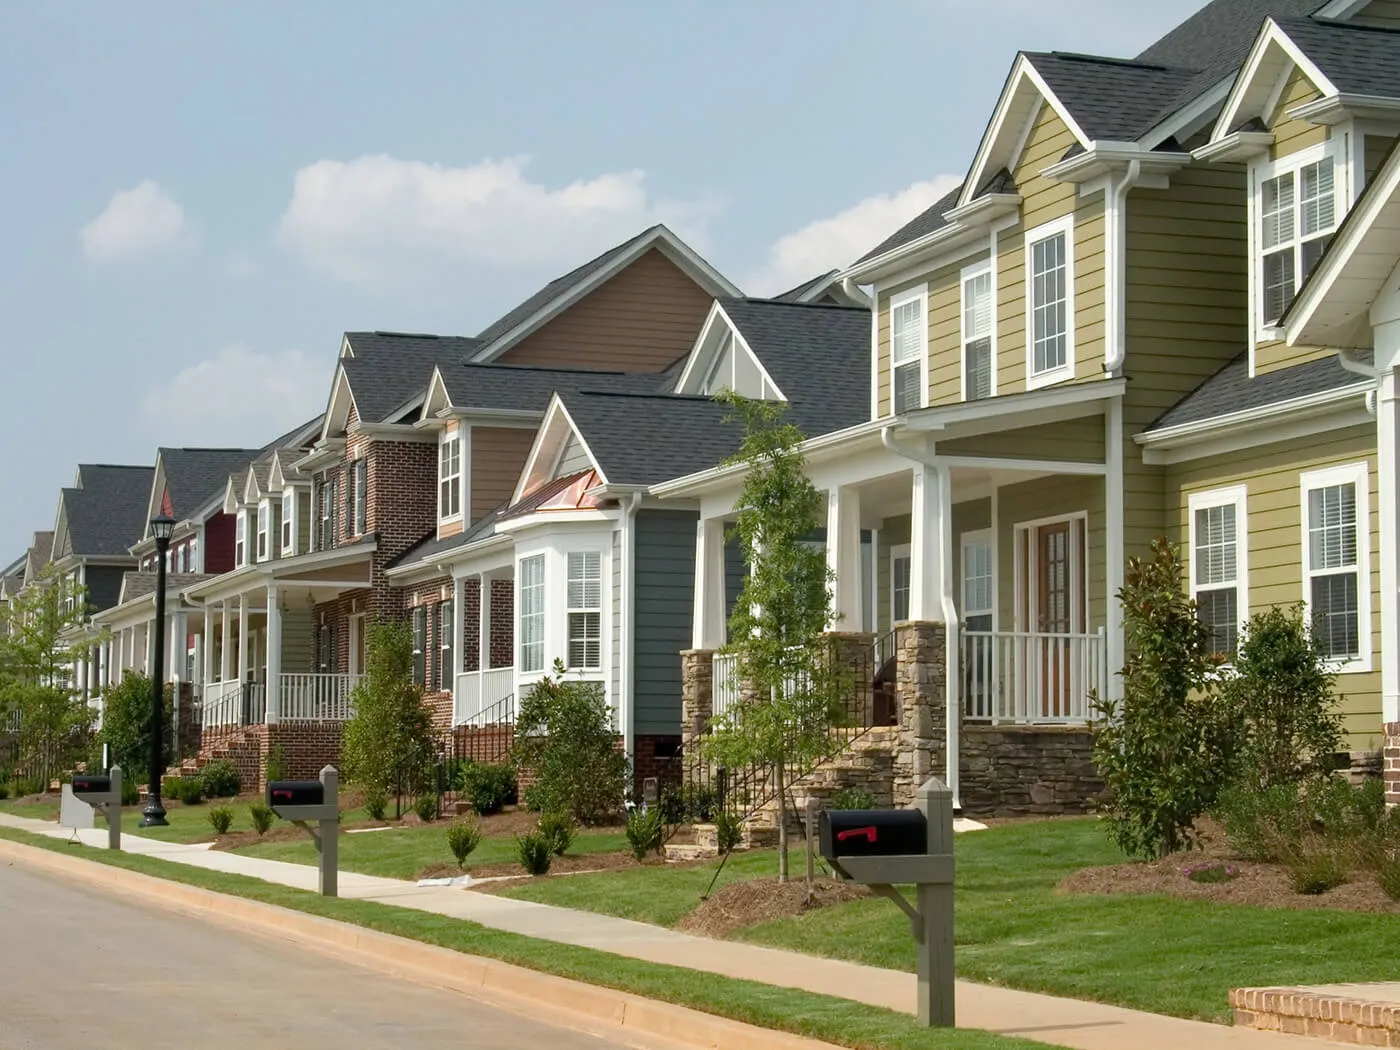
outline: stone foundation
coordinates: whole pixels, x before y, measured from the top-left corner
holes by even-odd
[[[917,790],[930,775],[942,775],[946,765],[946,630],[944,624],[931,622],[904,622],[896,625],[896,693],[899,731],[893,769],[893,801],[897,807],[913,806]]]
[[[681,738],[684,743],[702,735],[707,731],[713,712],[713,663],[714,651],[706,648],[681,651],[682,698]]]
[[[960,748],[960,795],[964,813],[1005,816],[1045,816],[1087,812],[1104,787],[1093,760],[1094,732],[1085,726],[994,726],[964,723]]]

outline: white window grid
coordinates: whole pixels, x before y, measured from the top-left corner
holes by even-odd
[[[1228,659],[1233,658],[1237,649],[1240,631],[1249,616],[1248,563],[1248,522],[1247,489],[1244,485],[1192,493],[1188,499],[1189,572],[1189,593],[1196,603],[1198,617],[1212,628],[1211,648],[1213,652]]]
[[[282,500],[281,541],[283,554],[295,554],[294,548],[295,526],[295,492],[289,490],[283,494]]]
[[[448,521],[461,516],[461,444],[459,435],[455,434],[444,437],[440,445],[439,470],[439,520]]]
[[[519,564],[520,612],[520,667],[523,674],[544,671],[545,586],[545,557],[541,554],[522,559]]]
[[[601,612],[602,602],[602,577],[601,554],[597,551],[570,551],[567,556],[566,605],[567,625],[567,666],[572,670],[599,670],[602,664]]]
[[[995,603],[995,562],[993,541],[989,529],[963,535],[961,544],[963,587],[962,612],[964,624],[969,630],[988,631],[992,629]]]
[[[992,265],[989,260],[963,269],[961,277],[961,313],[962,399],[966,401],[995,396],[996,386],[995,287]]]
[[[270,527],[270,505],[264,502],[259,505],[257,512],[257,558],[259,562],[267,560],[268,556],[269,533]]]
[[[1075,364],[1074,255],[1074,215],[1069,215],[1032,229],[1026,234],[1025,252],[1027,387],[1033,389],[1073,377]]]
[[[1329,242],[1345,210],[1344,186],[1348,185],[1344,159],[1333,140],[1255,167],[1251,200],[1251,275],[1255,304],[1256,341],[1273,338],[1273,329]]]
[[[890,384],[891,411],[895,416],[923,407],[927,404],[928,301],[927,284],[896,295],[890,301],[891,361]]]
[[[890,554],[891,582],[891,624],[906,621],[909,617],[912,564],[910,544],[892,546]]]
[[[1300,502],[1302,530],[1302,595],[1308,619],[1333,670],[1342,673],[1364,673],[1372,670],[1369,493],[1369,466],[1363,462],[1300,474]]]

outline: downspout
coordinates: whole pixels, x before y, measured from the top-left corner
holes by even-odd
[[[1374,365],[1363,360],[1358,351],[1350,349],[1339,349],[1338,354],[1338,359],[1343,369],[1378,382],[1382,374]]]
[[[952,572],[940,572],[940,601],[945,627],[945,781],[952,794],[954,811],[960,811],[960,745],[961,705],[959,659],[959,620],[953,590]],[[882,445],[891,453],[931,469],[940,479],[940,486],[947,480],[950,497],[948,509],[951,514],[951,484],[947,467],[922,451],[904,448],[893,437],[893,425],[881,428]],[[941,552],[942,563],[951,568],[951,552]]]
[[[635,533],[636,517],[643,493],[637,490],[631,494],[624,510],[620,555],[622,559],[621,597],[622,623],[619,627],[624,644],[620,647],[622,663],[620,670],[621,692],[618,703],[626,709],[623,724],[624,752],[633,775],[633,788],[635,788],[635,707],[633,693],[634,681],[633,668],[635,664],[634,647],[634,625]]]
[[[1126,358],[1126,206],[1128,193],[1141,180],[1141,159],[1133,159],[1129,163],[1124,177],[1110,186],[1108,193],[1106,222],[1108,227],[1107,256],[1106,263],[1112,284],[1112,291],[1106,305],[1105,328],[1105,359],[1103,370],[1107,375],[1116,376],[1121,372]]]

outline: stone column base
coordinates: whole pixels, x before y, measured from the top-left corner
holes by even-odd
[[[682,708],[681,729],[683,745],[707,732],[713,713],[713,665],[714,649],[690,649],[681,652],[682,687]]]
[[[894,770],[894,804],[901,807],[913,806],[918,788],[931,775],[943,775],[946,762],[946,660],[946,627],[941,622],[909,621],[896,625],[896,693],[898,705],[899,741]]]

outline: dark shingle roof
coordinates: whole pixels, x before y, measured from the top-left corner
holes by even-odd
[[[1043,78],[1055,96],[1070,112],[1090,140],[1133,141],[1151,128],[1164,112],[1164,104],[1177,100],[1198,75],[1195,69],[1184,69],[1091,56],[1056,52],[1052,53],[1027,53],[1026,58]]]
[[[543,412],[548,406],[551,396],[556,390],[584,388],[625,392],[650,393],[664,389],[667,373],[639,373],[609,372],[578,369],[557,369],[485,364],[450,363],[438,367],[453,406],[492,408]]]
[[[463,361],[482,344],[475,338],[378,332],[346,332],[345,336],[354,355],[341,360],[360,419],[368,424],[388,421],[390,416],[425,391],[435,366]]]
[[[796,304],[754,299],[720,299],[723,308],[791,404],[791,419],[810,438],[854,425],[869,419],[869,385],[871,312],[868,308],[815,304]]]
[[[863,262],[879,256],[932,233],[948,225],[947,220],[943,218],[944,213],[955,207],[962,190],[962,183],[948,193],[896,231],[857,261]]]
[[[258,455],[262,456],[281,448],[308,447],[320,436],[324,414],[319,415],[301,424],[287,433],[281,435],[258,451]]]
[[[1393,98],[1400,97],[1400,32],[1390,29],[1355,26],[1343,23],[1317,21],[1310,19],[1278,19],[1279,26],[1343,93]]]
[[[1135,61],[1148,64],[1198,70],[1197,93],[1233,75],[1243,63],[1252,47],[1266,18],[1293,18],[1306,16],[1323,6],[1324,0],[1213,0],[1134,57]]]
[[[775,301],[796,303],[802,301],[802,297],[828,280],[839,271],[833,270],[816,276],[789,290],[772,297]]]
[[[148,502],[154,474],[154,467],[98,465],[80,465],[78,475],[80,487],[62,489],[62,496],[65,506],[71,550],[74,555],[93,557],[127,555],[129,547],[140,541],[146,531]]]
[[[122,588],[120,594],[120,603],[124,604],[133,600],[150,595],[155,592],[158,578],[156,573],[129,571],[123,575]],[[214,574],[167,574],[166,585],[167,592],[175,591],[214,578]]]
[[[177,521],[185,519],[222,492],[230,473],[244,467],[260,454],[259,450],[235,449],[162,448],[159,453],[172,508],[172,515]]]
[[[488,513],[461,533],[440,539],[432,535],[390,562],[386,568],[394,568],[419,562],[428,562],[443,555],[488,538],[494,534],[496,525],[506,514],[509,504],[501,504]]]
[[[727,422],[728,407],[709,398],[668,395],[645,395],[571,391],[559,395],[609,483],[624,485],[652,485],[718,465],[738,449],[742,435],[740,424]]]
[[[1241,354],[1146,428],[1149,432],[1205,421],[1255,408],[1284,403],[1312,394],[1367,383],[1363,378],[1343,368],[1334,355],[1249,378],[1248,354]]]
[[[34,533],[34,541],[26,555],[26,576],[36,575],[52,561],[53,550],[55,535],[53,531],[42,531]]]

